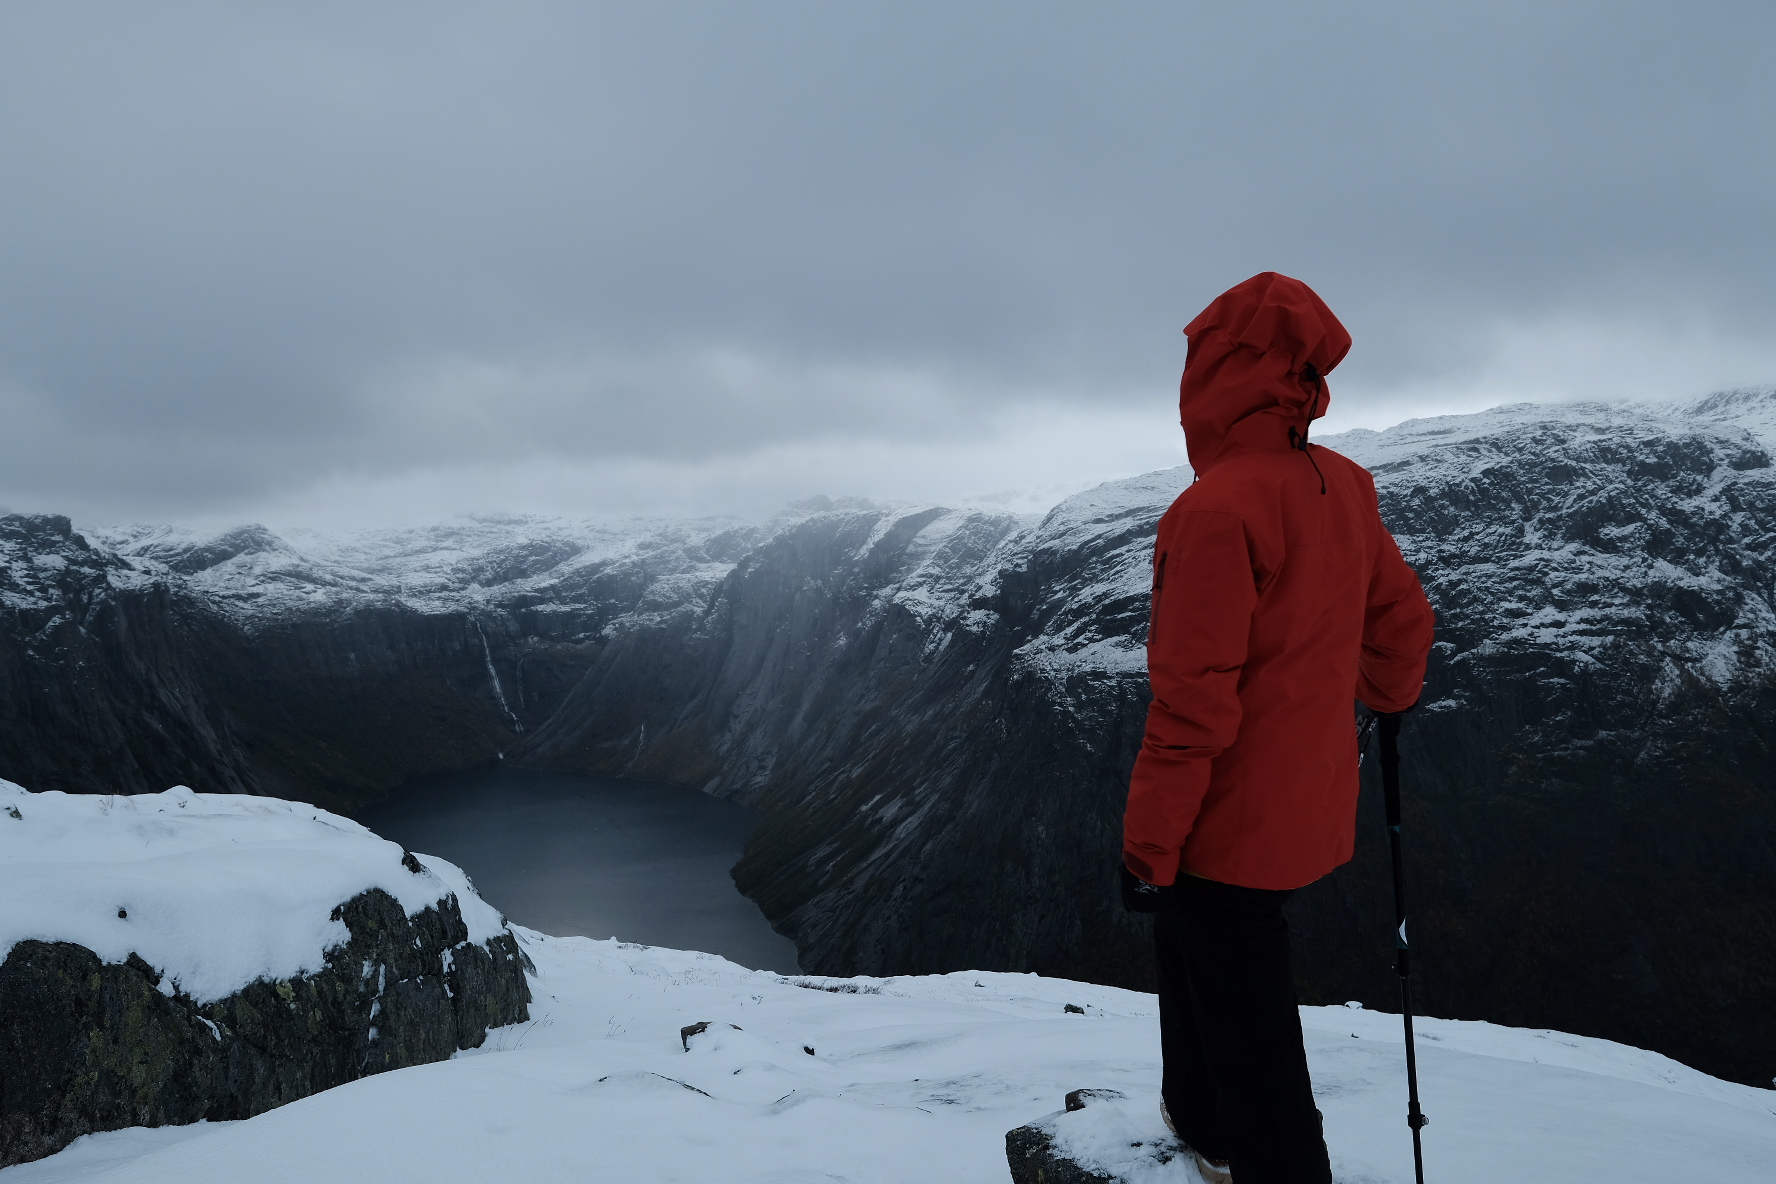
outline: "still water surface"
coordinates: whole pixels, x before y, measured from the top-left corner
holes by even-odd
[[[798,969],[794,944],[772,930],[757,906],[738,892],[729,873],[759,818],[755,810],[692,790],[652,783],[495,767],[416,781],[356,815],[365,826],[411,850],[438,855],[463,867],[483,896],[515,922],[557,936],[579,935],[714,952],[751,968],[793,973]]]

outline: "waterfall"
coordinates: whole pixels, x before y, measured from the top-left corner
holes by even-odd
[[[487,671],[495,698],[502,710],[509,718],[515,731],[521,734],[524,730],[523,725],[509,707],[495,667],[492,661],[490,647],[480,622],[475,619],[474,624],[482,644]]]

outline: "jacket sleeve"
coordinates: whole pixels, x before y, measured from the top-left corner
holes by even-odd
[[[1378,522],[1380,541],[1368,591],[1356,697],[1377,712],[1398,712],[1412,707],[1421,694],[1428,655],[1433,641],[1435,615],[1412,568],[1405,562],[1392,535]]]
[[[1242,719],[1238,688],[1258,593],[1250,543],[1243,519],[1227,512],[1185,511],[1166,523],[1156,550],[1154,588],[1148,643],[1149,676],[1153,693],[1142,747],[1135,763],[1124,820],[1124,863],[1137,877],[1157,885],[1170,885],[1177,875],[1181,850],[1192,830],[1209,783],[1211,761],[1234,742]]]

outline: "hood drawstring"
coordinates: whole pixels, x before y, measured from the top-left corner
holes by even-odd
[[[1303,380],[1313,382],[1315,386],[1314,397],[1309,409],[1306,425],[1301,429],[1291,426],[1289,430],[1289,439],[1291,448],[1301,451],[1309,460],[1319,478],[1321,495],[1325,495],[1327,491],[1324,476],[1313,457],[1309,447],[1307,427],[1310,426],[1316,412],[1323,388],[1323,380],[1315,367],[1310,363],[1305,363],[1302,367],[1300,373]]]

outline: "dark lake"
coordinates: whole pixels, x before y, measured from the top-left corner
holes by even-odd
[[[755,810],[687,789],[651,783],[495,767],[418,780],[355,816],[365,826],[413,851],[436,855],[462,866],[484,898],[517,923],[557,936],[581,935],[717,953],[750,968],[792,973],[798,970],[793,942],[773,931],[756,905],[738,892],[729,873],[759,818]]]

